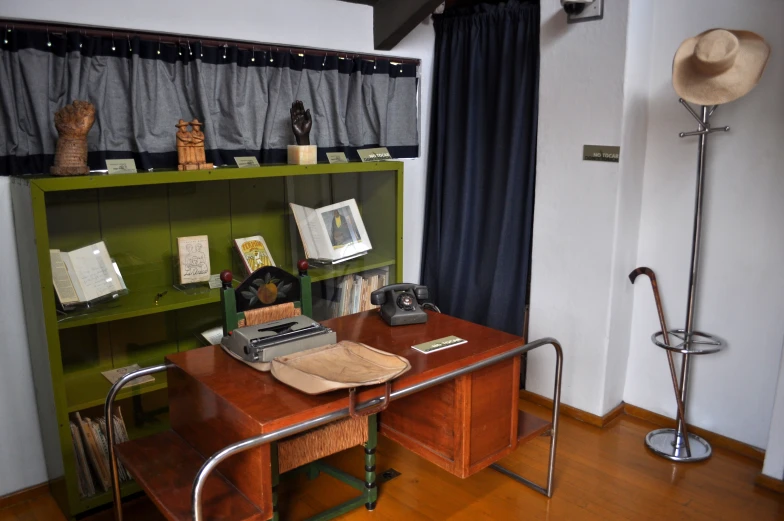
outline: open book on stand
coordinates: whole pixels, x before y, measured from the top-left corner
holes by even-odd
[[[317,263],[334,264],[352,259],[366,254],[372,247],[356,203],[354,199],[341,202],[315,209],[309,208],[292,203],[290,204],[303,244],[304,251],[307,259]]]
[[[83,304],[124,293],[127,289],[117,266],[111,259],[104,242],[100,242],[69,252],[64,252],[54,249],[50,250],[50,258],[54,287],[59,301],[64,309],[68,309]]]

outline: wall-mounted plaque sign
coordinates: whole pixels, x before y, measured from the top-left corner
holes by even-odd
[[[620,150],[620,146],[584,145],[583,160],[592,161],[615,162],[619,162]]]

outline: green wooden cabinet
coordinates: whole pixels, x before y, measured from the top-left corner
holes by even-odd
[[[53,494],[66,514],[73,516],[111,501],[110,491],[86,499],[79,496],[69,421],[75,411],[89,417],[102,416],[102,405],[110,385],[100,372],[136,363],[145,366],[161,363],[166,354],[202,346],[198,333],[220,322],[219,289],[188,293],[173,287],[178,280],[177,237],[193,235],[209,235],[211,270],[214,274],[228,267],[236,274],[242,274],[240,261],[233,249],[233,238],[262,234],[277,265],[296,274],[296,262],[304,256],[296,224],[290,214],[289,202],[315,207],[355,198],[374,249],[367,256],[330,267],[311,268],[315,309],[330,309],[317,301],[331,292],[323,290],[341,276],[377,268],[388,268],[390,283],[402,280],[402,215],[403,165],[398,162],[298,166],[266,166],[244,169],[230,168],[192,172],[164,172],[60,178],[40,176],[14,178],[12,182],[12,199],[28,338],[47,468]],[[125,279],[129,293],[110,303],[101,304],[90,310],[60,314],[56,308],[49,257],[49,249],[68,251],[103,240]],[[122,390],[118,401],[131,437],[142,436],[167,428],[165,375],[156,375],[156,382]],[[139,490],[133,482],[123,488],[128,494]],[[166,293],[156,305],[156,294]]]

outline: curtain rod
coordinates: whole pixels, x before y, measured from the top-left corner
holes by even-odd
[[[273,51],[287,50],[292,53],[315,56],[333,56],[349,58],[358,58],[369,61],[380,59],[396,63],[421,65],[419,59],[331,50],[308,47],[230,39],[221,39],[207,38],[195,35],[182,35],[170,33],[161,33],[123,29],[117,29],[84,25],[25,21],[10,19],[0,19],[0,25],[3,31],[20,29],[45,31],[53,35],[61,35],[68,32],[76,32],[85,36],[108,37],[119,39],[124,39],[137,36],[142,39],[178,46],[199,42],[203,45],[218,47],[231,46],[246,50]]]

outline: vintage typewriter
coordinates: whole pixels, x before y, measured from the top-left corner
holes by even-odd
[[[251,363],[270,363],[274,358],[325,345],[336,343],[336,336],[333,331],[304,316],[293,317],[235,329],[222,339],[221,346],[232,353],[237,357]]]

